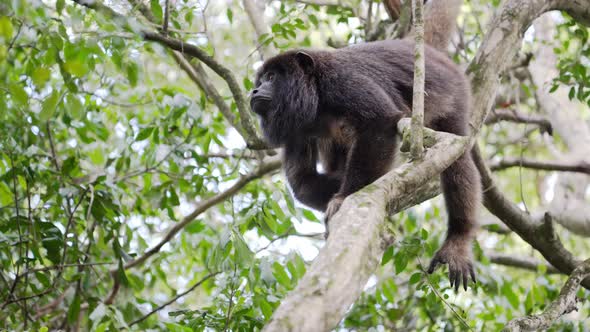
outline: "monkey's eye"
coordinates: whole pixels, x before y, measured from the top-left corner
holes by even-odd
[[[274,80],[275,76],[275,74],[273,73],[268,73],[267,76],[267,80],[271,82]]]

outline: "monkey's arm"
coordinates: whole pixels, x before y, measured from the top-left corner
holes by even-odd
[[[341,180],[336,174],[319,174],[316,169],[317,163],[317,145],[315,140],[311,139],[304,139],[286,143],[284,154],[284,166],[287,178],[296,199],[302,203],[313,208],[321,211],[325,211],[328,203],[341,186]]]
[[[339,210],[344,198],[373,182],[389,170],[393,162],[396,146],[397,123],[403,115],[388,96],[376,84],[367,84],[367,88],[358,90],[362,93],[353,97],[355,109],[349,109],[347,116],[355,127],[355,133],[351,148],[348,154],[341,187],[330,202],[325,216],[326,222]]]

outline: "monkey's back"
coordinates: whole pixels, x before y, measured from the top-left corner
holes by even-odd
[[[414,52],[414,42],[409,40],[387,40],[353,45],[330,52],[326,58],[342,78],[356,76],[360,76],[376,83],[395,101],[401,98],[404,105],[398,105],[404,114],[410,112],[413,98]],[[425,50],[425,122],[427,126],[437,129],[436,121],[441,118],[455,117],[463,117],[469,113],[470,91],[469,83],[462,70],[444,54],[426,45]]]

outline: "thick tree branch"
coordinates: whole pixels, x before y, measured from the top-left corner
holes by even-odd
[[[577,291],[581,282],[586,278],[590,277],[590,259],[588,259],[574,270],[563,287],[557,299],[551,303],[543,313],[536,315],[530,315],[525,317],[514,319],[507,324],[503,331],[511,332],[530,331],[538,331],[547,329],[558,319],[563,315],[571,312],[577,310],[577,304],[579,300],[576,296]]]
[[[557,161],[540,161],[528,159],[512,158],[507,157],[490,165],[490,169],[493,171],[498,171],[513,167],[521,167],[541,170],[552,171],[575,172],[590,174],[590,164],[583,161],[576,164]]]
[[[376,266],[385,246],[393,240],[384,226],[385,202],[393,199],[389,212],[396,212],[407,206],[399,202],[418,203],[414,198],[421,193],[415,189],[444,169],[457,158],[473,139],[468,141],[457,141],[446,149],[441,157],[440,143],[429,149],[423,161],[405,165],[390,172],[374,183],[347,198],[332,222],[334,229],[325,246],[298,285],[281,303],[266,327],[265,331],[327,331],[338,323],[342,316],[361,292],[363,287]],[[495,93],[499,83],[498,77],[507,67],[516,54],[525,31],[534,19],[544,12],[553,9],[564,9],[588,13],[590,1],[539,1],[509,0],[505,2],[492,23],[491,28],[469,69],[474,95],[472,123],[475,134],[480,127],[494,101]],[[561,271],[571,272],[577,262],[558,240],[549,221],[535,228],[521,210],[506,212],[496,210],[498,201],[506,200],[494,186],[483,161],[480,157],[479,167],[488,175],[486,199],[488,209],[498,215],[509,218],[521,218],[509,220],[512,229],[520,229],[516,232],[544,254],[548,260]],[[510,202],[506,201],[509,209],[514,208]]]
[[[506,198],[493,181],[490,170],[486,166],[479,149],[475,148],[472,152],[472,155],[480,173],[484,190],[484,205],[489,211],[505,223],[508,227],[519,235],[524,240],[541,253],[545,259],[563,273],[569,274],[580,262],[563,246],[553,228],[551,217],[547,214],[542,222],[536,221],[532,217]],[[590,279],[583,281],[583,286],[590,289]]]
[[[555,40],[554,36],[556,25],[554,18],[549,15],[545,15],[535,22],[535,38],[538,42],[539,47],[534,58],[529,65],[530,80],[538,87],[534,90],[536,99],[541,111],[550,119],[556,132],[565,144],[567,151],[554,153],[561,160],[571,163],[590,163],[590,156],[587,151],[590,145],[590,123],[584,120],[582,111],[586,106],[582,103],[574,99],[570,100],[568,96],[568,88],[559,86],[556,91],[549,93],[553,79],[559,75],[558,64],[558,59],[554,51],[555,44],[560,42]],[[590,236],[590,206],[586,199],[586,189],[590,183],[590,177],[584,173],[558,173],[556,183],[553,189],[554,195],[547,208],[558,223],[572,232],[584,236]]]
[[[387,230],[385,220],[387,213],[394,213],[421,202],[424,196],[415,189],[429,184],[429,180],[435,177],[459,157],[468,146],[469,138],[456,136],[446,133],[434,132],[425,128],[427,146],[432,144],[434,138],[436,144],[428,149],[423,159],[406,164],[388,173],[375,182],[347,198],[331,222],[331,233],[324,247],[297,286],[283,301],[264,330],[269,331],[327,331],[337,324],[350,305],[360,294],[369,277],[377,266],[384,251],[393,241],[393,237]],[[410,119],[404,119],[399,123],[400,131],[408,130]]]

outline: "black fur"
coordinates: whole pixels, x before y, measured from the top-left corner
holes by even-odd
[[[267,60],[258,73],[251,101],[252,108],[259,115],[265,135],[272,145],[285,147],[284,164],[288,180],[296,198],[310,207],[327,212],[326,221],[336,212],[344,198],[380,177],[390,169],[396,149],[396,125],[400,118],[411,115],[414,56],[413,42],[405,40],[391,40],[356,45],[332,51],[289,51]],[[432,262],[431,271],[439,264],[449,263],[452,283],[474,273],[471,261],[471,239],[475,224],[481,193],[479,175],[468,152],[441,174],[441,178],[449,219],[448,238]],[[461,135],[468,134],[470,90],[467,80],[460,69],[443,54],[427,46],[425,61],[425,125],[433,129]],[[316,167],[319,161],[325,172],[319,173]]]

